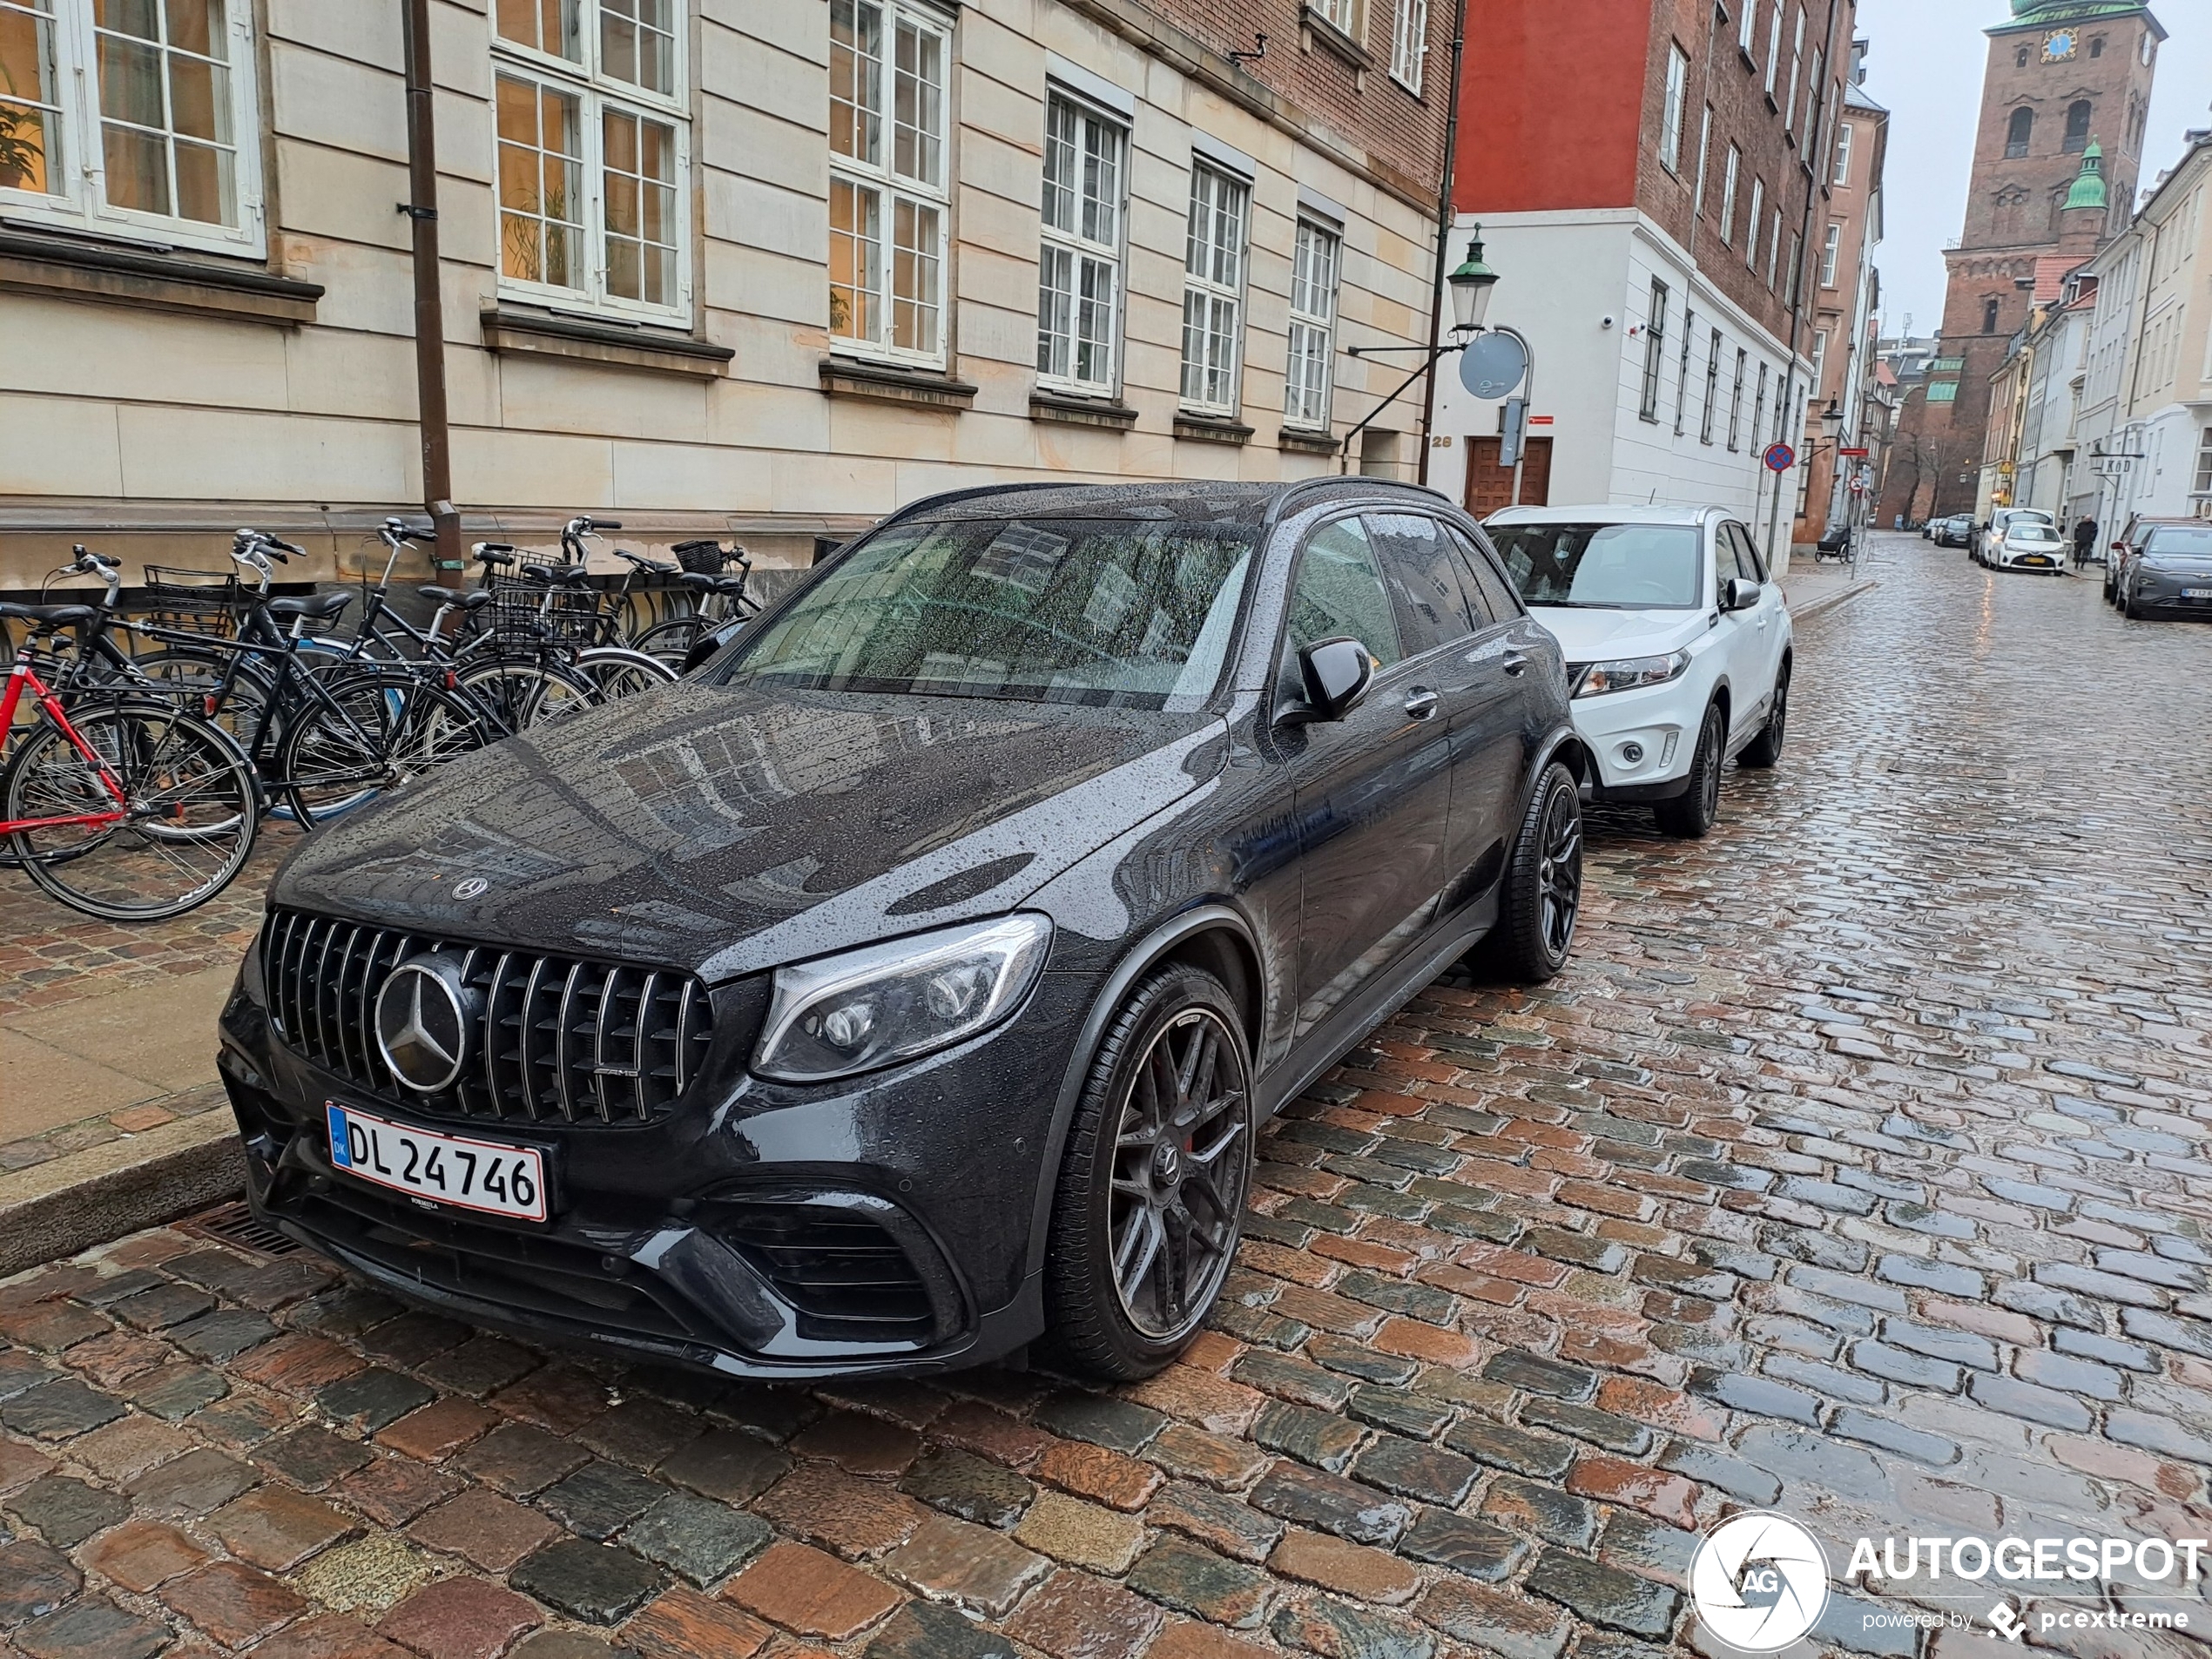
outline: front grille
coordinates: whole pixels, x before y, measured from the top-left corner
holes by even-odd
[[[269,917],[260,941],[272,1021],[285,1043],[314,1062],[360,1085],[428,1110],[483,1119],[610,1124],[650,1122],[671,1109],[698,1074],[711,1038],[711,1015],[705,988],[688,974],[484,947],[280,910]],[[401,1088],[378,1049],[373,1017],[377,995],[395,966],[416,954],[443,949],[461,955],[462,976],[481,999],[482,1012],[471,1035],[471,1057],[452,1089],[428,1096]]]
[[[803,1204],[749,1204],[733,1207],[716,1228],[750,1260],[799,1314],[799,1335],[814,1340],[873,1343],[927,1341],[937,1322],[927,1289],[907,1253],[882,1225],[865,1213],[835,1206]]]

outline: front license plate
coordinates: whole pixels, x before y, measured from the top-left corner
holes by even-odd
[[[536,1150],[435,1133],[390,1122],[329,1101],[327,1109],[332,1163],[357,1177],[421,1200],[521,1220],[543,1221],[548,1217],[543,1155]]]
[[[2041,556],[2027,556],[2020,561],[2025,564],[2043,567],[2049,566],[2050,559]]]
[[[2182,591],[2182,597],[2187,599],[2198,600],[2212,600],[2212,588],[2184,588]]]

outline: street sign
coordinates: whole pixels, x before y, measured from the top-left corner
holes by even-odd
[[[1466,389],[1477,398],[1494,399],[1507,396],[1521,385],[1528,368],[1527,348],[1513,334],[1494,331],[1480,335],[1461,352],[1459,374]]]
[[[1529,415],[1528,421],[1529,426],[1550,426],[1554,423],[1555,416],[1547,415]]]
[[[1505,405],[1498,464],[1502,468],[1511,468],[1521,461],[1525,447],[1527,413],[1526,399],[1516,396],[1508,399]]]
[[[1788,444],[1777,442],[1765,451],[1764,458],[1765,466],[1778,474],[1788,470],[1796,463],[1795,451]]]
[[[1864,476],[1855,475],[1851,479],[1849,488],[1853,494],[1865,494],[1868,488],[1868,482]]]
[[[1848,458],[1866,458],[1870,454],[1870,449],[1863,447],[1846,447],[1839,449],[1838,453],[1841,456]]]

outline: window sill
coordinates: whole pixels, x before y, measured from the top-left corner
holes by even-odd
[[[1249,442],[1255,428],[1231,418],[1190,412],[1178,412],[1174,418],[1173,433],[1177,439],[1240,446]]]
[[[1375,67],[1376,58],[1362,45],[1309,5],[1301,14],[1302,48],[1310,51],[1316,44],[1353,71],[1355,91],[1364,90],[1365,77]]]
[[[1335,455],[1342,448],[1341,441],[1326,432],[1286,428],[1280,428],[1278,435],[1278,448],[1285,451],[1321,455]]]
[[[313,322],[324,288],[320,285],[244,266],[220,266],[180,257],[127,250],[38,233],[0,228],[0,289],[34,292],[65,299],[124,305],[287,327]]]
[[[481,311],[479,320],[485,348],[495,353],[510,352],[557,356],[711,379],[722,376],[735,351],[678,332],[496,307]]]
[[[943,372],[831,355],[821,361],[819,373],[821,389],[826,395],[855,397],[958,411],[970,408],[980,388],[974,383],[958,380]]]
[[[1113,400],[1039,388],[1032,391],[1028,402],[1032,420],[1084,425],[1123,431],[1134,427],[1139,413],[1134,408]]]

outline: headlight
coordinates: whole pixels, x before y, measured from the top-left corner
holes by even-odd
[[[1572,694],[1578,698],[1668,683],[1684,674],[1692,658],[1687,647],[1668,655],[1612,660],[1591,664],[1582,670]]]
[[[950,1046],[994,1026],[1010,1013],[1038,975],[1053,929],[1047,917],[1024,912],[987,922],[944,929],[777,970],[772,1004],[752,1065],[756,1074],[792,1082],[818,1082],[880,1068]]]

